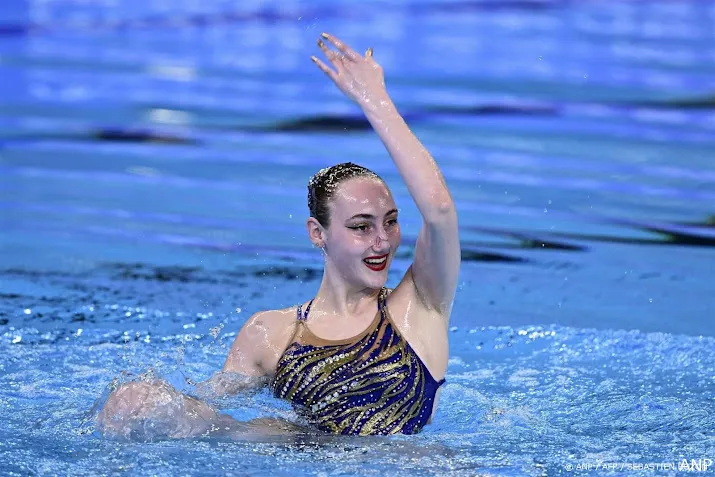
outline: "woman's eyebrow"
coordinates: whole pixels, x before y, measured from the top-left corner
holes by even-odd
[[[374,215],[370,214],[356,214],[348,219],[348,220],[357,219],[355,218],[370,219],[374,219],[375,217]],[[389,215],[397,213],[399,211],[396,209],[392,209],[386,213],[385,216],[389,216]]]

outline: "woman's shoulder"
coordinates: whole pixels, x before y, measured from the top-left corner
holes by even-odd
[[[297,305],[280,309],[271,309],[259,311],[255,313],[249,318],[244,326],[248,327],[265,329],[266,331],[273,330],[282,329],[296,321]]]
[[[224,369],[249,375],[272,374],[275,351],[286,338],[292,328],[290,325],[291,321],[290,308],[259,311],[250,316],[240,329],[229,352]]]
[[[274,373],[280,356],[294,334],[296,330],[297,318],[297,305],[285,308],[264,310],[254,313],[245,324],[241,333],[245,333],[251,343],[246,345],[259,348],[256,359],[263,371],[270,376]]]

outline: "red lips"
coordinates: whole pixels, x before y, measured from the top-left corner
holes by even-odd
[[[367,267],[374,271],[379,271],[384,270],[387,264],[387,258],[389,254],[384,254],[386,255],[376,256],[367,257],[363,261]],[[377,260],[385,258],[383,262],[378,264],[372,264],[365,262],[365,260],[370,259],[371,259]]]

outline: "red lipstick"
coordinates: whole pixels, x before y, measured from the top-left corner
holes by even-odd
[[[384,254],[386,255],[366,257],[363,261],[367,267],[374,271],[380,271],[384,270],[387,264],[387,259],[389,254]]]

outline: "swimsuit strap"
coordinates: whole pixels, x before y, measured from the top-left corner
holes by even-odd
[[[301,322],[305,327],[305,320],[307,320],[308,314],[311,306],[313,302],[313,299],[311,299],[306,308],[305,313],[302,313],[302,304],[298,305],[297,310],[297,323],[289,343],[294,343],[300,327]]]
[[[314,299],[311,299],[306,308],[305,313],[302,313],[302,305],[299,305],[297,309],[297,320],[300,322],[304,322],[306,321],[312,304]]]
[[[385,287],[383,287],[378,295],[378,310],[381,314],[382,313],[386,307],[386,301],[388,294],[388,289]]]

